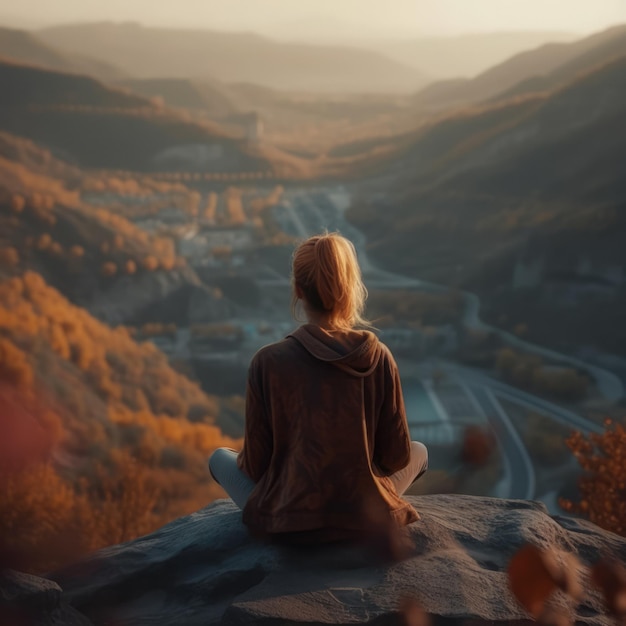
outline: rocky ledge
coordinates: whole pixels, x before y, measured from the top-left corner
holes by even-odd
[[[604,531],[589,522],[565,517],[551,517],[541,503],[454,495],[435,495],[409,498],[423,518],[408,529],[415,548],[402,560],[385,564],[367,559],[361,549],[334,546],[311,550],[265,544],[252,539],[241,522],[241,515],[230,500],[221,500],[132,542],[104,549],[80,563],[50,576],[63,590],[64,600],[96,624],[153,625],[231,625],[362,624],[379,625],[409,623],[397,612],[407,598],[413,598],[439,624],[501,622],[520,623],[531,619],[510,593],[506,568],[511,558],[524,543],[575,556],[587,566],[608,555],[626,563],[626,539]],[[581,567],[579,574],[585,595],[577,604],[558,591],[551,600],[575,622],[595,625],[615,623],[606,613],[601,596],[589,583],[587,569]]]

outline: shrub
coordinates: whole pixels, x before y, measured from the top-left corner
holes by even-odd
[[[566,441],[584,472],[579,481],[580,500],[576,502],[563,499],[559,502],[565,510],[583,515],[601,527],[626,537],[626,430],[624,426],[611,420],[606,420],[606,427],[603,433],[593,433],[586,436],[577,431]]]

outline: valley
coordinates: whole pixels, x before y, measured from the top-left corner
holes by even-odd
[[[600,511],[585,509],[597,467],[595,454],[608,454],[614,477],[623,475],[619,443],[626,413],[626,257],[624,251],[626,195],[626,29],[619,24],[578,35],[560,31],[516,31],[409,40],[275,38],[263,32],[223,32],[210,27],[75,21],[27,31],[0,26],[0,413],[0,458],[8,468],[0,477],[0,513],[18,510],[21,516],[0,515],[0,530],[16,538],[16,550],[0,542],[0,562],[39,571],[83,552],[136,537],[225,494],[206,470],[206,458],[216,448],[242,446],[248,365],[257,350],[288,335],[305,318],[299,305],[292,312],[291,259],[296,242],[324,231],[338,231],[354,243],[368,294],[366,317],[398,361],[411,436],[428,445],[430,471],[410,489],[413,494],[458,493],[542,501],[551,513],[577,512],[612,529],[621,528],[611,480]],[[70,551],[67,534],[79,537]]]
[[[623,383],[615,374],[591,364],[547,349],[485,324],[479,317],[479,299],[472,293],[461,293],[464,303],[455,322],[416,329],[385,324],[379,335],[399,356],[405,384],[405,394],[412,437],[424,441],[434,452],[432,466],[434,470],[450,469],[451,450],[459,446],[467,426],[487,428],[497,434],[502,457],[500,474],[486,494],[532,499],[545,499],[547,505],[556,512],[554,491],[542,492],[542,483],[537,484],[533,462],[502,403],[538,414],[568,429],[589,433],[601,431],[601,424],[588,416],[591,408],[610,407],[623,401]],[[264,264],[254,253],[255,245],[253,236],[233,247],[231,259],[213,261],[210,247],[203,248],[197,261],[188,257],[189,265],[200,273],[208,266],[226,273],[231,281],[246,280],[246,293],[257,295],[230,317],[222,333],[204,337],[199,329],[182,324],[171,334],[152,338],[171,361],[187,363],[208,392],[236,393],[245,386],[247,366],[256,350],[270,342],[280,340],[296,327],[289,310],[291,286],[289,276],[289,255],[284,253],[282,266]],[[286,236],[300,239],[325,230],[341,232],[355,242],[366,285],[373,297],[380,291],[410,291],[419,294],[449,294],[451,288],[378,269],[368,256],[365,236],[346,220],[353,192],[344,186],[286,189],[271,210],[271,215]],[[455,361],[466,336],[477,332],[488,334],[500,341],[503,347],[514,348],[524,354],[539,355],[554,365],[582,373],[592,382],[589,401],[579,405],[546,398],[505,383],[496,370],[464,366]],[[228,432],[232,437],[243,434],[243,415],[228,424]],[[191,249],[195,238],[203,238],[203,231],[190,225],[184,244]],[[223,241],[235,229],[221,232]],[[575,470],[569,462],[565,465],[570,473]]]

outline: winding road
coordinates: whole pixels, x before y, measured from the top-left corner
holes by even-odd
[[[369,288],[414,289],[434,293],[445,293],[450,291],[450,287],[397,274],[377,268],[368,257],[366,250],[366,236],[345,219],[345,211],[349,204],[348,191],[316,190],[311,198],[311,192],[296,191],[288,195],[285,205],[296,225],[298,234],[303,238],[319,232],[324,228],[340,231],[353,242],[357,251],[365,283]],[[463,323],[469,329],[486,331],[496,335],[507,345],[513,348],[537,355],[556,363],[587,372],[595,381],[599,392],[608,404],[615,404],[624,397],[624,387],[621,379],[614,373],[584,361],[529,342],[511,333],[485,323],[479,318],[480,300],[476,294],[465,291],[460,291],[465,300]],[[329,216],[326,211],[321,211],[314,197],[325,204],[330,203],[335,209],[335,215]],[[334,196],[347,198],[340,204],[334,200]],[[308,213],[313,214],[307,219],[302,216]]]
[[[441,367],[461,380],[464,387],[476,409],[492,427],[503,451],[508,497],[530,499],[536,496],[536,483],[534,467],[526,449],[512,422],[500,403],[499,398],[542,413],[561,423],[584,432],[601,432],[602,428],[596,423],[586,419],[574,412],[498,381],[486,374],[454,363],[444,362]],[[449,292],[449,287],[397,274],[377,268],[368,257],[366,250],[366,236],[345,219],[345,210],[350,206],[350,194],[340,187],[331,189],[293,190],[286,192],[282,205],[282,225],[289,233],[302,237],[307,237],[327,229],[339,231],[353,242],[357,251],[365,283],[368,288],[413,289],[434,293]],[[597,388],[606,403],[613,404],[622,399],[624,391],[621,379],[611,372],[597,366],[534,344],[505,331],[482,322],[479,317],[480,303],[478,296],[469,292],[461,292],[465,301],[462,322],[467,329],[487,331],[496,334],[504,344],[527,353],[536,354],[551,361],[587,372],[596,382]],[[289,286],[287,276],[258,281],[278,286]]]

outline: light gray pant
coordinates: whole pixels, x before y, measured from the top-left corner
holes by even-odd
[[[223,488],[242,511],[248,499],[256,484],[237,466],[237,452],[229,448],[218,448],[209,459],[209,468],[213,477]],[[425,445],[414,440],[411,444],[411,457],[408,465],[389,477],[392,481],[398,494],[402,495],[412,483],[416,481],[428,468],[428,453]]]

